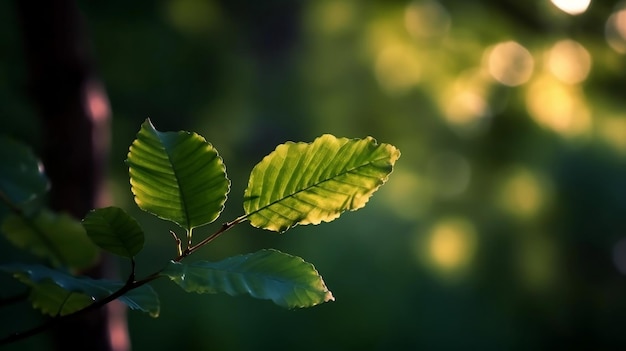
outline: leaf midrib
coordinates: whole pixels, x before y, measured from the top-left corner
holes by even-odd
[[[298,282],[294,283],[289,283],[295,280],[281,279],[274,274],[264,274],[261,272],[254,272],[246,271],[241,267],[235,267],[238,269],[225,268],[221,268],[202,266],[195,266],[201,268],[211,270],[215,272],[222,272],[226,273],[230,275],[235,275],[244,276],[243,280],[248,280],[244,277],[256,277],[262,280],[268,280],[282,285],[298,287],[303,288],[308,291],[317,291],[317,289],[310,289],[311,285],[303,283]],[[211,265],[216,263],[209,262],[205,262]],[[184,269],[186,270],[189,268],[194,266],[188,266]],[[328,293],[328,290],[325,290],[324,293]]]
[[[360,168],[368,166],[377,161],[386,160],[386,157],[382,157],[370,161],[366,163],[352,168],[340,173],[336,174],[332,177],[324,179],[306,187],[274,201],[256,210],[245,215],[245,218],[249,218],[248,217],[264,210],[289,198],[293,197],[298,194],[306,191],[310,189],[318,186],[324,183],[332,180],[337,177],[341,176],[359,169]]]
[[[162,146],[172,170],[179,192],[180,196],[180,201],[182,209],[186,223],[186,230],[191,232],[191,221],[188,207],[187,202],[187,197],[184,191],[180,181],[179,173],[173,161],[173,159],[167,144],[164,141],[164,137],[169,132],[160,132],[153,128],[154,131]],[[170,145],[172,149],[176,146]],[[178,136],[175,132],[173,136]],[[178,142],[177,138],[173,141]]]

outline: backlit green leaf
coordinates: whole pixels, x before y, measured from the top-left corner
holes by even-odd
[[[88,236],[99,246],[108,251],[121,256],[131,258],[142,250],[144,243],[144,234],[141,228],[135,219],[128,215],[123,209],[116,207],[107,207],[93,210],[87,214],[82,223]]]
[[[127,161],[130,177],[131,189],[135,197],[135,201],[140,208],[159,217],[176,223],[187,230],[213,222],[223,210],[230,184],[225,172],[225,167],[215,148],[200,135],[184,131],[176,132],[158,132],[149,120],[145,120],[129,150]]]
[[[327,288],[321,277],[312,264],[306,262],[301,258],[283,253],[272,249],[259,251],[255,253],[231,257],[219,262],[212,262],[204,261],[187,264],[171,262],[162,272],[188,292],[205,293],[215,293],[222,292],[232,295],[248,294],[253,297],[261,299],[268,299],[281,306],[289,308],[313,306],[323,302],[334,300],[332,294]]]
[[[344,211],[361,209],[377,189],[386,182],[395,162],[400,156],[399,150],[390,144],[378,144],[373,138],[357,139],[339,138],[326,134],[309,143],[296,143],[290,142],[280,145],[253,168],[244,197],[244,211],[253,226],[274,231],[283,232],[296,224],[317,224],[334,220]]]
[[[78,221],[66,214],[56,214],[47,210],[42,210],[34,218],[26,218],[15,215],[9,215],[3,222],[1,228],[3,234],[16,246],[48,260],[55,266],[63,265],[70,268],[81,269],[91,266],[98,257],[99,250],[87,236],[83,227]]]
[[[0,265],[0,270],[10,273],[21,282],[33,289],[29,297],[34,307],[49,315],[69,314],[85,307],[92,302],[106,297],[119,290],[125,284],[121,282],[102,279],[98,280],[86,277],[77,277],[40,265],[18,264]],[[142,285],[126,293],[117,299],[133,309],[148,313],[152,317],[158,317],[160,310],[160,303],[157,295],[149,285]]]

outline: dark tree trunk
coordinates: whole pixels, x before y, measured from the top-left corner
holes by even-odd
[[[85,24],[76,3],[72,0],[37,1],[33,0],[18,0],[16,6],[22,31],[25,56],[29,76],[28,91],[41,117],[43,136],[42,159],[52,185],[49,197],[49,206],[54,210],[68,213],[80,220],[90,209],[105,205],[103,179],[107,162],[109,127],[109,104],[104,88],[97,76]],[[111,303],[109,307],[66,322],[54,329],[55,347],[60,350],[83,349],[108,351],[129,350],[124,311],[117,305]],[[98,265],[84,274],[97,278],[109,277],[106,260],[102,259]]]

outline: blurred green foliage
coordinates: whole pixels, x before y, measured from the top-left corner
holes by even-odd
[[[568,14],[548,0],[524,1],[265,1],[172,0],[124,2],[118,0],[103,2],[80,1],[113,113],[109,182],[114,203],[134,212],[123,160],[141,122],[149,117],[166,130],[194,130],[219,149],[233,183],[223,220],[236,218],[251,167],[278,144],[288,140],[311,141],[323,132],[348,137],[370,136],[397,146],[404,153],[390,180],[363,209],[321,227],[297,227],[284,235],[238,228],[198,254],[211,260],[273,246],[315,263],[337,300],[311,309],[286,311],[266,302],[243,297],[187,295],[168,285],[155,286],[163,298],[161,318],[154,320],[137,313],[128,313],[133,349],[238,350],[288,349],[385,350],[438,350],[621,349],[626,347],[626,216],[626,104],[623,97],[626,68],[626,14],[618,5],[596,0],[581,14]],[[0,110],[2,131],[39,146],[36,114],[25,94],[25,73],[18,30],[11,2],[0,3],[0,42],[5,49],[0,59]],[[175,254],[166,223],[136,213],[149,236],[137,266],[140,271]]]

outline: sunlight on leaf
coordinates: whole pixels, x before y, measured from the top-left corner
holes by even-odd
[[[332,294],[327,288],[323,280],[312,264],[306,262],[301,258],[283,253],[272,249],[259,251],[255,253],[231,257],[219,262],[214,262],[203,261],[186,264],[171,261],[161,274],[166,275],[187,292],[206,293],[215,293],[222,292],[232,295],[248,294],[253,297],[260,299],[268,299],[279,305],[287,308],[304,307],[310,307],[323,302],[334,301]]]
[[[327,134],[318,138],[312,143],[298,143],[288,142],[279,146],[254,167],[251,173],[248,186],[244,195],[244,209],[252,226],[275,231],[282,232],[298,224],[316,224],[335,220],[343,211],[361,209],[377,189],[386,182],[395,162],[400,156],[399,150],[390,144],[378,143],[373,138],[357,139],[338,138]]]
[[[129,168],[130,182],[135,201],[140,208],[161,218],[174,222],[187,231],[212,222],[217,218],[223,209],[230,186],[223,162],[214,147],[198,134],[183,131],[177,132],[158,132],[148,118],[143,124],[129,151],[127,161]]]

